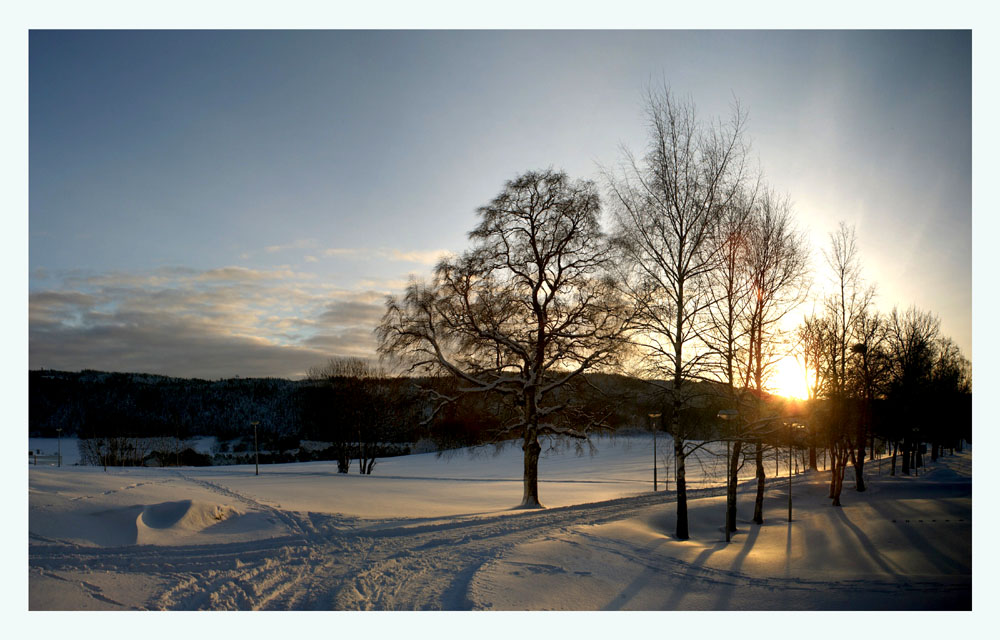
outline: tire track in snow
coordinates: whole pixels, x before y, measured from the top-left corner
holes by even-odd
[[[468,586],[475,573],[485,564],[500,557],[515,545],[535,538],[549,531],[587,524],[599,524],[632,516],[639,509],[662,504],[668,494],[660,492],[596,503],[535,511],[516,511],[489,517],[454,521],[443,524],[411,527],[404,524],[395,529],[383,529],[377,532],[368,564],[337,590],[333,608],[340,610],[362,609],[367,610],[468,609],[476,606],[468,597]]]
[[[179,477],[278,518],[292,531],[289,535],[250,542],[179,546],[82,547],[78,545],[33,543],[29,550],[30,566],[50,570],[105,571],[152,574],[171,585],[143,605],[149,609],[188,610],[214,609],[233,610],[279,609],[365,610],[470,609],[476,604],[468,599],[468,584],[479,569],[516,545],[553,531],[631,517],[637,510],[671,501],[673,492],[659,492],[601,502],[533,511],[514,510],[490,516],[463,518],[381,520],[367,521],[337,516],[281,510],[234,491],[178,472]],[[722,493],[722,489],[689,491],[691,498]]]
[[[285,524],[295,534],[306,536],[314,529],[308,521],[298,516],[294,512],[282,510],[260,502],[248,496],[214,483],[187,475],[177,470],[172,470],[173,474],[187,482],[201,486],[226,497],[239,501],[255,510],[263,511],[271,514]]]

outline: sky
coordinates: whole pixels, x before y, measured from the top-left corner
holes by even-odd
[[[504,182],[527,170],[552,167],[601,184],[601,168],[618,164],[623,146],[641,152],[645,144],[642,96],[645,87],[666,83],[677,96],[692,99],[704,119],[728,118],[734,99],[748,112],[752,152],[773,188],[789,196],[813,254],[817,296],[828,282],[821,252],[840,220],[855,226],[867,281],[878,286],[878,308],[917,306],[940,316],[942,330],[971,358],[972,273],[972,51],[969,31],[31,31],[29,38],[28,367],[135,371],[207,378],[269,376],[296,378],[333,355],[371,356],[386,295],[399,293],[410,277],[427,278],[439,257],[468,248],[467,234],[476,224],[475,210],[501,192]]]

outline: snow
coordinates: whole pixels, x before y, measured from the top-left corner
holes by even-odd
[[[63,465],[67,466],[79,464],[80,459],[78,441],[75,437],[66,437],[62,438],[28,438],[29,452],[34,452],[41,456],[46,456],[45,460],[38,460],[37,465],[54,464],[55,456],[61,451]]]
[[[258,610],[630,610],[971,609],[971,451],[941,458],[918,477],[887,477],[888,466],[866,466],[870,490],[854,493],[848,469],[842,508],[829,507],[825,472],[798,474],[793,483],[794,522],[786,523],[788,479],[770,480],[763,527],[750,523],[754,485],[752,468],[741,471],[738,534],[724,543],[721,461],[707,454],[689,467],[691,540],[674,540],[673,469],[668,492],[662,491],[665,468],[659,468],[661,490],[652,494],[652,440],[644,436],[598,440],[594,455],[547,450],[539,466],[542,510],[516,510],[521,497],[521,449],[413,455],[379,460],[373,476],[337,474],[334,461],[262,466],[257,477],[253,466],[158,468],[120,468],[29,466],[29,610]],[[657,442],[661,453],[669,450],[668,438]]]
[[[79,441],[77,437],[47,438],[40,438],[34,437],[28,439],[29,451],[45,457],[36,461],[36,465],[56,465],[56,455],[61,451],[63,466],[71,466],[80,464]],[[212,454],[217,442],[217,438],[213,436],[208,436],[183,440],[183,448],[191,448],[199,453]]]

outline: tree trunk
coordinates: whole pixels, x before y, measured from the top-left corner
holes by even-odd
[[[755,458],[757,487],[753,518],[753,522],[759,525],[763,523],[763,501],[766,477],[763,462],[763,447],[761,439],[755,440]]]
[[[846,470],[846,464],[848,460],[848,448],[835,445],[832,451],[833,469],[831,487],[831,497],[833,501],[832,506],[841,507],[840,496],[842,491],[844,475]]]
[[[859,440],[856,455],[854,458],[854,465],[856,488],[857,492],[864,492],[866,489],[863,472],[864,472],[865,448],[863,440]]]
[[[901,458],[902,462],[901,473],[904,475],[910,475],[910,470],[911,456],[909,439],[904,437],[901,444]]]
[[[829,447],[831,475],[828,498],[833,499],[835,494],[837,475],[837,464],[836,449],[832,446]]]
[[[543,508],[539,500],[538,491],[538,461],[541,449],[535,430],[531,430],[525,435],[522,447],[524,453],[523,490],[523,495],[520,508]]]
[[[361,461],[361,473],[364,475],[371,475],[376,459],[373,457]]]
[[[835,464],[833,472],[833,484],[831,493],[832,503],[833,506],[841,506],[840,499],[842,491],[843,474],[841,470],[846,468],[847,458],[839,451],[835,459]]]
[[[676,529],[675,534],[678,539],[685,540],[689,539],[688,519],[686,489],[686,477],[684,447],[684,441],[678,437],[674,435],[675,472],[677,513],[676,518]]]
[[[736,532],[737,498],[737,487],[738,479],[739,459],[742,453],[742,441],[737,440],[734,445],[728,473],[729,479],[727,490],[727,507],[726,526],[730,532]]]
[[[809,470],[814,471],[818,471],[817,458],[817,451],[815,446],[811,445],[808,450],[808,466]]]

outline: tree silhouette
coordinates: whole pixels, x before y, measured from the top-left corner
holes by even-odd
[[[586,437],[589,430],[600,426],[604,417],[578,407],[567,386],[582,379],[583,372],[613,366],[625,346],[630,313],[617,297],[615,284],[607,277],[611,254],[598,222],[599,200],[592,182],[573,182],[561,171],[528,172],[510,181],[494,200],[478,210],[480,223],[469,235],[475,246],[460,256],[441,261],[430,284],[412,282],[401,297],[390,297],[378,333],[381,355],[402,358],[412,369],[459,379],[459,393],[496,393],[509,400],[510,414],[495,434],[496,439],[521,438],[524,457],[522,508],[540,508],[537,470],[542,438],[552,436]],[[456,399],[442,394],[438,407]]]
[[[647,93],[646,106],[649,138],[646,155],[639,161],[626,150],[621,172],[616,175],[607,172],[618,243],[622,249],[628,274],[623,280],[627,294],[639,305],[641,345],[648,356],[647,377],[652,381],[665,379],[667,384],[660,386],[671,402],[669,430],[674,441],[677,494],[676,537],[687,540],[688,530],[685,458],[692,452],[686,443],[691,425],[682,418],[691,399],[690,381],[705,378],[712,359],[709,351],[696,347],[709,322],[707,310],[713,301],[708,276],[716,268],[723,245],[715,241],[727,209],[734,202],[744,181],[747,148],[744,139],[745,116],[736,105],[729,123],[705,123],[697,118],[693,103],[677,101],[665,88]]]

